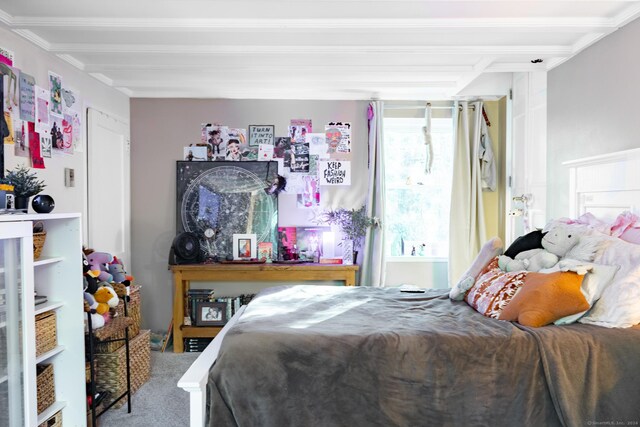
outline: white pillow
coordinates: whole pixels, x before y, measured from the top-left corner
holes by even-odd
[[[592,324],[612,328],[625,328],[640,323],[640,245],[632,244],[613,237],[607,237],[609,244],[607,248],[595,258],[595,263],[610,265],[620,265],[619,269],[610,285],[605,288],[601,297],[587,314],[579,319],[579,323]]]
[[[592,305],[601,298],[603,292],[611,282],[619,268],[617,265],[607,265],[595,264],[579,265],[572,262],[562,266],[563,262],[570,260],[565,260],[558,263],[561,271],[573,271],[577,266],[578,269],[585,268],[590,271],[586,275],[581,286],[581,290],[585,298],[591,307]],[[564,325],[574,323],[584,315],[588,310],[561,318],[553,323],[557,325]]]

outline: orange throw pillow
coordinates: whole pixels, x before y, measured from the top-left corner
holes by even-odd
[[[547,274],[534,272],[530,272],[524,279],[524,283],[520,290],[504,308],[499,316],[499,320],[517,321],[524,326],[539,327],[552,323],[560,318],[587,310],[590,306],[581,291],[581,285],[584,277],[572,272],[559,272]]]

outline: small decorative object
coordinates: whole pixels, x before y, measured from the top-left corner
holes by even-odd
[[[326,211],[320,216],[320,222],[327,224],[340,226],[339,227],[343,235],[343,241],[341,244],[343,247],[343,253],[347,252],[345,249],[345,241],[352,241],[352,252],[351,263],[357,263],[357,251],[362,245],[364,237],[368,228],[381,226],[378,218],[366,216],[365,207],[364,205],[358,209],[353,209],[349,210],[342,208]]]
[[[264,259],[268,263],[272,262],[273,258],[273,243],[269,242],[260,242],[258,245],[258,259],[260,260]]]
[[[42,221],[37,221],[33,227],[33,237],[34,257],[34,261],[40,258],[42,251],[46,238],[46,232],[44,229],[44,225]]]
[[[257,258],[257,238],[256,234],[233,234],[233,256],[234,260],[249,260],[253,258]]]
[[[4,184],[0,183],[0,210],[5,209],[13,209],[13,197],[14,186],[9,184]]]
[[[205,301],[196,303],[196,311],[197,315],[196,320],[196,326],[223,326],[227,321],[226,317],[227,309],[227,302],[209,302]]]
[[[0,184],[8,184],[14,186],[15,205],[15,209],[26,211],[28,208],[28,202],[29,198],[41,192],[46,186],[42,180],[38,180],[36,175],[34,172],[30,172],[29,168],[24,166],[19,166],[11,171],[8,170],[5,178],[0,179]]]
[[[48,195],[44,195],[40,194],[35,196],[32,201],[32,206],[33,210],[37,213],[50,213],[54,209],[55,205],[54,199]]]

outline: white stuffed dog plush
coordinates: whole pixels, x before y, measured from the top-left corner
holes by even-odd
[[[542,239],[542,243],[543,249],[534,249],[519,253],[514,259],[504,255],[499,257],[498,262],[500,268],[504,271],[510,272],[523,270],[535,272],[552,267],[576,245],[580,239],[575,228],[570,228],[560,224],[553,227]]]

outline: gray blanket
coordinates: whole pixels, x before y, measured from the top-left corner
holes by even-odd
[[[424,426],[428,425],[523,426],[585,425],[589,422],[613,421],[631,422],[640,420],[640,329],[612,330],[588,325],[550,326],[536,330],[519,327],[512,323],[485,318],[462,302],[450,302],[445,291],[435,290],[422,294],[401,293],[397,288],[295,286],[265,289],[248,307],[240,321],[225,337],[218,360],[211,369],[208,385],[208,426]]]

